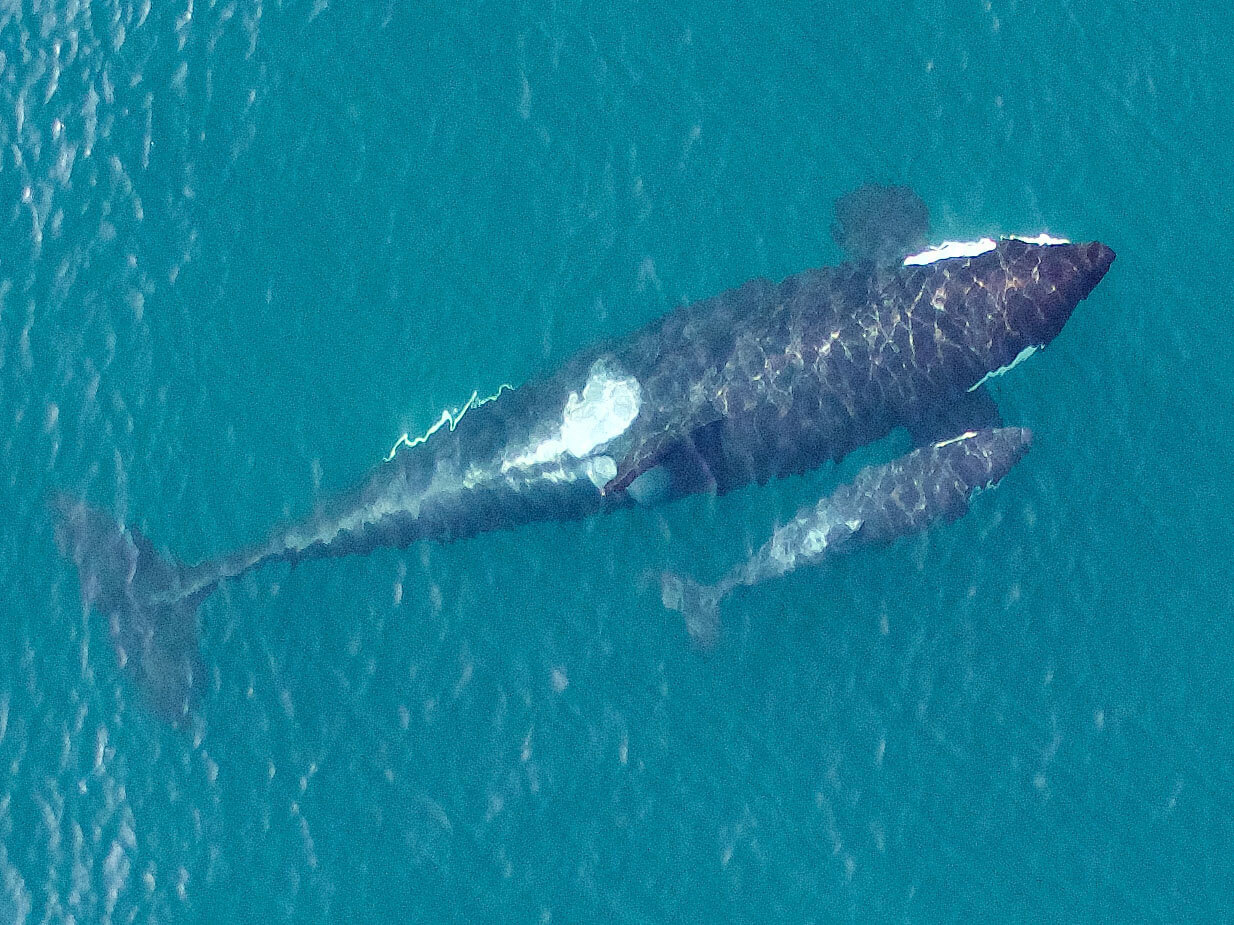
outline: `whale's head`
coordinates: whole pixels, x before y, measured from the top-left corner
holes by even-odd
[[[1057,336],[1080,301],[1086,298],[1103,278],[1114,260],[1115,254],[1109,247],[1099,242],[1039,244],[1013,239],[1000,242],[995,251],[1005,278],[1003,305],[1009,336],[1020,339],[1019,349],[1044,346]]]
[[[975,383],[1000,373],[1057,337],[1079,302],[1087,297],[1106,274],[1116,255],[1107,245],[1097,242],[1075,244],[1047,238],[1028,240],[1009,238],[995,243],[987,239],[988,248],[979,254],[937,262],[932,299],[936,306],[945,306],[948,322],[958,338],[971,352]]]

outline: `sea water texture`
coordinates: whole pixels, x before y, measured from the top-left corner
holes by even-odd
[[[1234,916],[1234,671],[1231,286],[1234,259],[1231,17],[1226,5],[1000,0],[907,3],[424,3],[245,0],[8,0],[0,11],[0,922],[1201,921]],[[686,300],[841,259],[829,236],[832,200],[868,180],[911,184],[931,207],[935,239],[1043,232],[1109,243],[1120,258],[1053,345],[994,384],[1007,421],[1034,430],[1034,451],[960,522],[821,570],[806,570],[729,602],[722,644],[704,658],[658,599],[663,568],[715,580],[803,504],[908,446],[902,436],[807,476],[669,506],[253,574],[225,586],[200,612],[209,681],[197,738],[161,725],[120,675],[101,617],[83,614],[75,571],[56,553],[46,497],[63,489],[107,507],[189,562],[253,541],[378,465],[401,434],[423,434],[446,410],[548,370],[584,344],[630,331]]]

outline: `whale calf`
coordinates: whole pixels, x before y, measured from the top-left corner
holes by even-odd
[[[777,529],[761,548],[714,585],[702,585],[691,579],[665,573],[662,580],[662,601],[667,608],[683,611],[691,638],[704,649],[714,645],[719,631],[719,603],[736,589],[783,576],[805,565],[818,565],[867,546],[887,544],[899,538],[920,532],[939,521],[949,522],[965,514],[973,495],[998,483],[1031,446],[1031,432],[1023,428],[1000,428],[968,432],[915,450],[893,462],[864,468],[855,478],[815,504],[803,507],[792,520]]]
[[[65,493],[51,499],[59,546],[78,568],[83,605],[106,615],[119,661],[159,715],[177,724],[188,718],[204,675],[197,643],[197,607],[221,582],[270,563],[356,554],[428,540],[447,541],[538,521],[575,519],[635,505],[654,505],[702,491],[721,493],[820,466],[903,426],[918,444],[1001,423],[984,383],[1056,337],[1076,307],[1103,278],[1115,257],[1107,245],[1007,238],[966,249],[908,254],[927,239],[928,212],[907,188],[869,186],[840,200],[834,234],[851,258],[837,266],[807,270],[777,283],[758,278],[717,296],[680,307],[632,334],[583,349],[555,372],[471,406],[463,416],[397,452],[356,486],[303,520],[275,530],[266,542],[188,567],[161,553],[138,530]]]

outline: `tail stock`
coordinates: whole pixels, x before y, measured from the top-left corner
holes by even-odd
[[[62,554],[71,559],[78,568],[83,606],[97,610],[108,618],[110,634],[121,669],[128,673],[153,710],[164,719],[179,727],[187,721],[205,675],[199,652],[196,610],[201,601],[216,587],[214,582],[189,588],[186,568],[159,555],[149,540],[136,529],[123,527],[113,516],[66,495],[57,495],[49,502],[56,519],[56,538]]]
[[[711,649],[717,642],[720,628],[719,615],[719,604],[724,592],[719,587],[702,585],[692,579],[665,572],[661,578],[662,602],[666,608],[683,613],[687,628],[694,643],[701,649]]]

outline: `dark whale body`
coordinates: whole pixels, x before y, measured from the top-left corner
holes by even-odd
[[[64,495],[54,499],[61,548],[78,564],[84,603],[106,614],[120,659],[159,714],[178,724],[187,717],[203,669],[197,649],[196,607],[222,581],[270,562],[354,554],[428,539],[446,541],[536,521],[575,519],[635,504],[657,503],[701,491],[727,492],[745,485],[808,470],[906,426],[921,442],[973,427],[997,426],[997,410],[980,384],[1053,338],[1109,269],[1115,254],[1103,244],[1038,244],[1008,238],[984,253],[910,266],[866,259],[800,273],[776,284],[761,279],[671,312],[637,332],[581,351],[552,375],[502,393],[378,467],[363,483],[304,521],[277,531],[267,543],[189,568],[160,556],[146,538],[106,513]]]

